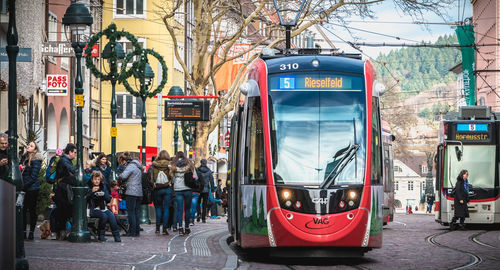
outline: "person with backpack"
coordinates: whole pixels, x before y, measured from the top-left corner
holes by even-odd
[[[64,150],[64,155],[61,156],[59,161],[57,162],[55,178],[55,184],[53,200],[55,202],[56,206],[54,214],[55,222],[55,231],[57,235],[57,239],[64,239],[66,235],[61,235],[61,232],[66,230],[66,222],[71,218],[72,214],[73,194],[72,187],[78,184],[75,175],[76,175],[77,169],[73,162],[76,161],[77,149],[75,145],[71,143],[68,143]]]
[[[118,175],[117,179],[121,185],[126,185],[125,197],[128,214],[128,220],[130,227],[128,233],[125,235],[135,237],[140,235],[140,230],[139,225],[140,221],[139,216],[139,212],[143,194],[142,185],[142,172],[143,168],[139,161],[132,158],[129,152],[124,152],[119,158],[118,160],[120,164],[124,169],[122,173]]]
[[[169,172],[170,156],[166,150],[162,150],[149,168],[148,173],[148,178],[155,189],[153,189],[154,204],[156,212],[156,233],[160,234],[160,226],[163,225],[162,235],[168,235],[167,224],[169,217],[169,212],[170,204],[173,193],[173,188]]]
[[[40,189],[39,173],[43,162],[43,156],[39,152],[37,144],[33,141],[27,145],[26,150],[21,159],[22,176],[24,185],[23,190],[26,192],[23,204],[23,220],[25,232],[25,239],[32,240],[34,239],[34,232],[37,220],[36,205],[38,196]],[[26,237],[27,219],[27,213],[29,212],[30,229],[28,237]]]
[[[189,228],[190,222],[190,214],[192,198],[192,191],[189,185],[195,181],[195,168],[193,162],[186,158],[184,152],[179,151],[171,162],[170,165],[170,173],[174,186],[175,196],[177,204],[176,215],[176,220],[178,227],[179,235],[187,235],[191,232]],[[181,220],[184,212],[185,224],[185,229],[182,228],[183,221]]]
[[[206,223],[206,219],[208,206],[209,202],[209,194],[211,190],[214,190],[214,180],[213,173],[207,166],[207,160],[205,159],[200,160],[201,165],[197,169],[197,173],[201,184],[201,188],[200,197],[202,201],[202,208],[201,215],[202,223]]]

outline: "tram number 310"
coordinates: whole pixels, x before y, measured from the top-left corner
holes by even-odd
[[[297,69],[299,68],[299,64],[297,63],[290,63],[288,64],[281,64],[280,66],[280,70],[288,70]]]

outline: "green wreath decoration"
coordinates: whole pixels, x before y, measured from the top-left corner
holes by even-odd
[[[106,74],[99,71],[94,64],[91,54],[92,48],[99,40],[102,36],[106,36],[113,47],[115,46],[117,40],[121,39],[123,37],[127,38],[134,46],[134,51],[129,54],[136,54],[142,52],[142,47],[135,37],[135,36],[128,32],[124,31],[117,31],[117,26],[112,22],[107,28],[103,30],[92,36],[87,44],[85,51],[86,67],[98,78],[103,81],[111,81],[113,80],[118,81],[119,74],[108,73]],[[110,69],[117,68],[118,62],[118,58],[115,50],[112,50],[110,60]]]
[[[162,56],[153,50],[151,49],[143,49],[139,51],[137,50],[128,54],[123,61],[122,65],[122,69],[118,78],[118,81],[123,84],[123,85],[129,93],[136,97],[147,98],[151,98],[161,92],[165,85],[167,81],[168,69],[164,60]],[[144,72],[145,66],[147,62],[147,55],[149,54],[156,58],[159,62],[162,68],[162,79],[160,83],[157,88],[153,91],[148,91],[142,92],[142,86],[144,83]],[[131,87],[127,80],[132,75],[140,80],[141,84],[141,90],[137,91]],[[140,60],[133,62],[132,67],[127,70],[126,68],[129,61],[136,55],[139,56]]]

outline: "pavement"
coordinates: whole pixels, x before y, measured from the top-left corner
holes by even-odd
[[[383,247],[367,252],[364,257],[352,259],[326,258],[322,259],[312,258],[275,258],[266,256],[249,258],[244,252],[232,244],[228,246],[226,241],[229,236],[225,217],[218,219],[207,219],[207,223],[195,223],[189,236],[180,236],[174,232],[167,236],[154,234],[154,225],[142,225],[144,229],[140,237],[122,237],[122,243],[115,243],[108,232],[108,242],[74,243],[52,240],[40,240],[40,231],[36,232],[34,241],[25,241],[26,255],[31,269],[183,269],[238,269],[242,270],[257,269],[297,270],[326,269],[453,269],[499,269],[500,261],[500,227],[484,227],[478,226],[470,227],[465,231],[451,231],[434,221],[434,214],[396,214],[394,221],[383,228]]]
[[[119,269],[235,269],[237,265],[237,258],[227,245],[226,240],[228,236],[226,217],[218,219],[207,219],[207,223],[196,222],[191,228],[191,234],[187,236],[180,236],[175,232],[170,231],[170,235],[155,235],[155,225],[141,225],[144,230],[139,237],[122,237],[122,243],[115,243],[109,231],[106,236],[107,242],[73,243],[67,241],[45,240],[40,239],[40,230],[35,231],[35,241],[25,241],[25,251],[31,269]]]

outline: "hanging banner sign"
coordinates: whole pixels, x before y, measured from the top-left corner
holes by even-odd
[[[463,75],[463,79],[465,98],[466,102],[468,106],[473,106],[476,104],[475,95],[475,77],[474,73],[475,63],[475,59],[474,42],[475,42],[473,26],[471,25],[464,25],[460,26],[457,26],[456,32],[459,44],[461,45],[462,61]]]
[[[42,43],[40,46],[40,50],[43,56],[48,56],[67,57],[71,57],[75,56],[75,54],[73,48],[72,48],[70,43],[66,42],[45,42],[47,43]]]
[[[67,96],[68,94],[68,75],[47,75],[47,89],[46,87],[47,92],[47,96]]]
[[[19,48],[19,51],[17,56],[16,59],[17,62],[31,62],[32,60],[32,55],[31,48]],[[0,50],[0,61],[3,62],[8,62],[8,56],[5,47],[1,47]]]

